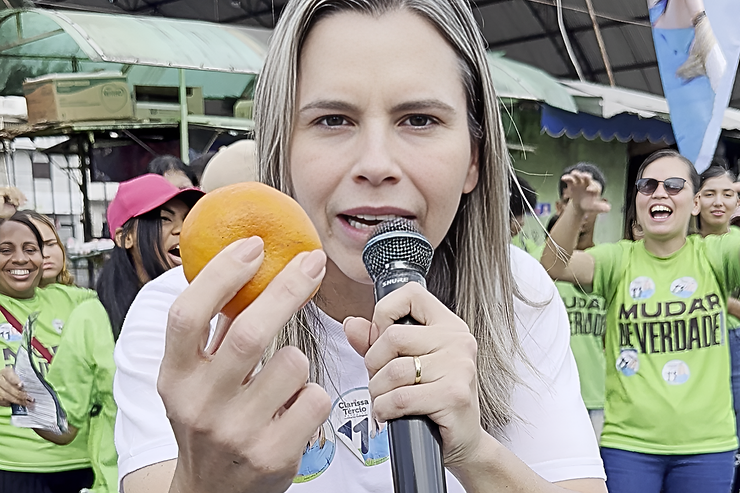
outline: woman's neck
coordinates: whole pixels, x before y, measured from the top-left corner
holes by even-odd
[[[729,232],[729,225],[722,224],[714,225],[710,225],[703,222],[701,229],[700,234],[704,237],[711,235],[721,235],[725,234]]]
[[[654,239],[646,236],[644,240],[644,244],[647,251],[658,257],[664,258],[669,256],[681,249],[686,242],[686,235],[681,235],[674,238],[668,239]]]
[[[321,286],[319,294],[314,301],[321,310],[333,319],[341,322],[349,316],[362,317],[368,320],[372,319],[375,304],[373,288],[371,284],[361,284],[347,277],[332,261],[328,259],[326,267],[326,274]]]

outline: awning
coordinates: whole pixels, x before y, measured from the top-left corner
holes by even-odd
[[[24,79],[52,73],[83,72],[102,70],[118,70],[126,73],[131,84],[148,85],[178,85],[177,68],[187,69],[188,84],[203,87],[204,96],[212,98],[239,97],[248,83],[261,69],[266,53],[266,30],[158,17],[119,16],[94,13],[30,9],[0,11],[0,95],[22,95],[21,85]]]
[[[610,118],[603,118],[583,112],[575,114],[546,105],[542,105],[541,112],[541,122],[542,130],[552,137],[560,137],[564,135],[573,139],[582,136],[589,140],[600,139],[606,141],[610,141],[616,138],[621,142],[627,142],[631,141],[640,142],[649,141],[653,143],[663,142],[670,145],[676,143],[670,123],[650,118],[641,118],[637,115],[625,113],[618,114]]]
[[[574,98],[570,95],[568,90],[554,78],[545,72],[534,67],[505,58],[501,52],[487,52],[490,73],[498,97],[504,99],[530,100],[546,103],[550,106],[574,113],[578,111]]]
[[[583,136],[591,140],[598,137],[607,142],[615,138],[623,142],[633,140],[637,142],[649,141],[654,143],[663,142],[674,145],[675,139],[670,123],[669,107],[666,100],[659,96],[638,91],[585,82],[571,81],[560,81],[574,99],[578,108],[578,114],[565,112],[553,107],[542,106],[542,130],[555,137],[566,135],[572,138]],[[727,108],[723,122],[723,130],[740,130],[740,110]]]

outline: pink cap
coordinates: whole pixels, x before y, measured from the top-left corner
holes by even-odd
[[[178,189],[162,176],[154,174],[145,174],[130,180],[120,183],[116,196],[109,205],[107,211],[109,229],[113,238],[117,229],[122,227],[129,219],[142,215],[163,205],[170,200],[177,197],[181,199],[191,206],[205,194],[200,189],[192,188]]]

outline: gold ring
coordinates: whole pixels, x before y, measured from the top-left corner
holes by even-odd
[[[421,382],[422,370],[420,358],[418,356],[414,356],[413,359],[414,360],[415,372],[416,372],[414,384],[418,384]]]

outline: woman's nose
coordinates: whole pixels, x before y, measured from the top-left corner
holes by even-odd
[[[353,169],[353,178],[357,181],[366,181],[374,186],[378,186],[384,183],[394,183],[401,179],[402,171],[394,146],[391,131],[385,129],[378,125],[368,125],[362,133],[355,151],[356,158]]]

